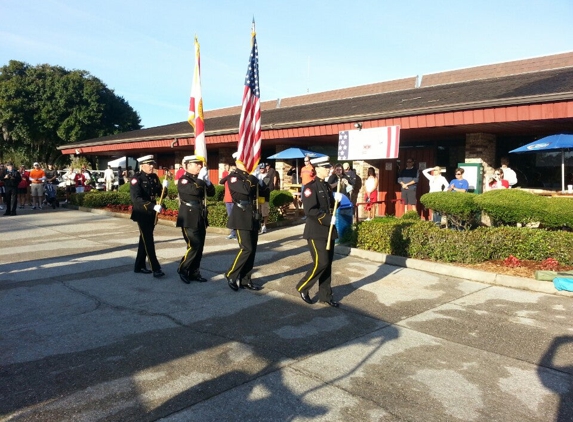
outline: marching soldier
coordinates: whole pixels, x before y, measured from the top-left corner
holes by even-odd
[[[206,194],[210,196],[215,195],[215,188],[209,179],[207,169],[201,160],[194,155],[182,158],[185,172],[178,180],[177,184],[180,201],[179,211],[176,226],[182,228],[183,236],[187,246],[187,250],[180,263],[178,270],[181,280],[188,285],[193,281],[204,282],[208,281],[201,276],[199,269],[202,257],[208,223],[207,210],[203,202]]]
[[[331,187],[326,181],[331,166],[327,157],[322,157],[311,160],[316,172],[316,178],[304,186],[301,197],[306,217],[306,221],[303,236],[307,240],[312,258],[314,263],[296,287],[303,301],[309,304],[314,304],[309,294],[310,289],[317,281],[319,285],[319,302],[334,307],[339,307],[338,303],[333,300],[331,285],[331,269],[334,252],[334,242],[337,237],[335,225],[335,218],[331,210],[334,204],[334,200],[339,201],[343,195],[337,192],[333,195]],[[328,235],[332,225],[332,233],[329,250],[327,250]]]
[[[259,195],[263,196],[268,193],[268,186],[258,180],[256,175],[247,173],[242,162],[236,161],[236,170],[229,174],[227,181],[233,202],[231,214],[228,219],[227,228],[236,230],[236,234],[240,249],[230,268],[225,274],[229,287],[235,291],[241,288],[255,291],[263,288],[252,283],[250,271],[253,269],[257,246],[261,217],[255,205],[257,198],[257,186],[259,186]],[[233,158],[237,160],[239,153],[234,153]]]
[[[132,204],[132,210],[131,219],[138,223],[140,233],[138,250],[134,268],[134,272],[148,274],[153,272],[153,276],[157,278],[164,276],[163,272],[156,256],[153,233],[155,225],[156,214],[160,212],[162,208],[156,201],[160,197],[162,190],[162,185],[158,177],[153,171],[156,164],[153,155],[147,155],[137,159],[140,167],[140,172],[136,173],[130,182],[130,193]],[[146,268],[146,256],[151,264],[151,270]],[[168,181],[163,181],[163,188],[167,188]]]

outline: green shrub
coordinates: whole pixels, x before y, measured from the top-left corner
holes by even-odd
[[[449,224],[457,228],[462,228],[467,229],[478,224],[479,209],[474,199],[476,195],[472,193],[458,192],[436,192],[434,193],[428,193],[421,196],[420,201],[426,208],[437,211],[441,214],[446,215]]]
[[[131,205],[131,202],[129,193],[121,192],[106,192],[93,191],[86,193],[73,195],[76,196],[81,196],[82,200],[82,206],[93,208],[103,208],[109,205]]]
[[[359,224],[356,231],[356,244],[359,248],[408,257],[445,262],[476,263],[492,260],[501,260],[513,255],[519,259],[541,261],[551,257],[566,265],[573,265],[573,233],[565,231],[553,231],[513,227],[481,227],[474,230],[454,230],[440,229],[430,222],[424,221],[408,221],[386,218],[382,218]]]
[[[118,189],[119,192],[130,192],[130,183],[125,183],[121,185],[120,185]]]
[[[408,242],[402,234],[404,229],[416,223],[414,221],[398,219],[391,217],[384,217],[360,223],[357,227],[357,247],[363,249],[389,254],[403,256],[407,256],[408,246]]]
[[[546,198],[518,189],[497,189],[475,196],[476,205],[486,214],[490,217],[492,225],[496,226],[503,225],[508,225],[525,224],[541,220],[546,212],[545,207]]]
[[[408,211],[402,215],[401,219],[408,220],[420,220],[420,217],[416,211],[411,210],[409,211]]]
[[[293,201],[293,196],[291,192],[286,190],[274,190],[276,191],[271,191],[270,196],[270,206],[275,208],[279,208],[290,205]]]
[[[544,227],[560,229],[560,228],[567,227],[573,230],[573,199],[558,197],[547,197],[546,200],[546,205],[544,217],[541,222]]]
[[[224,185],[221,185],[215,184],[215,193],[213,196],[209,197],[208,198],[214,201],[224,201],[224,197],[225,189]]]
[[[223,202],[214,202],[208,204],[208,215],[209,225],[213,227],[226,227],[227,221],[227,216],[226,207]]]

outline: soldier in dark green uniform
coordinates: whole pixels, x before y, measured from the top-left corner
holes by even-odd
[[[251,276],[256,253],[261,217],[256,208],[257,194],[257,185],[259,197],[268,194],[268,187],[263,181],[259,181],[256,175],[247,173],[242,162],[236,161],[236,169],[228,175],[227,182],[233,201],[232,211],[228,219],[227,228],[235,229],[240,249],[231,266],[225,274],[229,287],[237,292],[239,288],[256,291],[262,288],[252,283]],[[234,153],[233,158],[238,156]]]
[[[334,252],[334,242],[337,237],[335,218],[332,214],[332,208],[335,200],[340,201],[342,194],[337,192],[333,195],[331,186],[325,181],[328,177],[328,171],[331,166],[328,162],[328,157],[322,157],[311,160],[316,172],[316,178],[305,186],[301,194],[301,198],[306,217],[306,221],[303,236],[307,240],[312,258],[314,263],[296,287],[303,301],[309,304],[314,304],[309,294],[310,289],[317,281],[319,285],[319,302],[334,307],[339,307],[338,303],[333,300],[331,285],[331,269]],[[332,225],[332,232],[329,251],[327,248],[329,231]]]
[[[205,195],[211,196],[215,194],[215,188],[209,179],[207,169],[204,165],[202,160],[193,155],[182,158],[185,172],[178,180],[177,184],[180,201],[179,211],[176,226],[181,228],[187,247],[186,253],[181,260],[178,270],[181,280],[188,285],[193,281],[204,282],[208,281],[201,276],[199,269],[202,257],[208,223],[207,212],[204,202]]]
[[[162,207],[156,202],[160,197],[162,190],[162,185],[158,177],[153,171],[156,164],[153,155],[148,155],[137,159],[140,166],[140,172],[136,173],[130,181],[130,193],[132,204],[132,210],[131,219],[138,223],[140,233],[138,249],[134,268],[134,272],[148,274],[152,272],[154,277],[161,277],[165,275],[157,259],[155,250],[153,234],[155,224],[156,214],[160,212]],[[146,268],[146,256],[151,264],[151,270]],[[168,181],[164,181],[164,186],[166,189]]]

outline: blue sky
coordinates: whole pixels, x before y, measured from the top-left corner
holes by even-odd
[[[213,0],[200,2],[191,0],[0,0],[0,66],[12,60],[24,61],[32,65],[43,63],[88,71],[125,99],[140,114],[144,128],[186,120],[194,60],[193,39],[196,34],[201,44],[202,87],[204,107],[208,110],[240,104],[250,49],[250,29],[253,15],[256,21],[262,100],[270,100],[449,70],[573,51],[573,0],[357,0],[351,1],[329,0]]]

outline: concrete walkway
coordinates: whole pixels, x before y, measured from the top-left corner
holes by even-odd
[[[382,264],[398,257],[356,255],[359,251],[338,248],[334,268],[334,294],[341,303],[340,309],[305,304],[296,293],[294,285],[309,267],[311,257],[301,236],[303,226],[278,229],[260,237],[254,278],[266,288],[259,292],[229,290],[222,275],[234,257],[238,246],[221,232],[208,235],[201,272],[210,282],[186,285],[177,278],[176,267],[185,249],[180,230],[163,224],[156,228],[156,245],[166,276],[162,279],[132,272],[138,234],[136,224],[127,219],[65,209],[36,211],[26,210],[15,217],[0,217],[0,231],[4,245],[0,253],[0,419],[14,421],[139,421],[156,420],[179,421],[263,420],[274,421],[573,421],[573,297],[481,283],[478,272],[430,263],[431,268],[414,268],[420,261],[402,259],[405,266]],[[503,278],[495,277],[489,283],[503,282]]]

